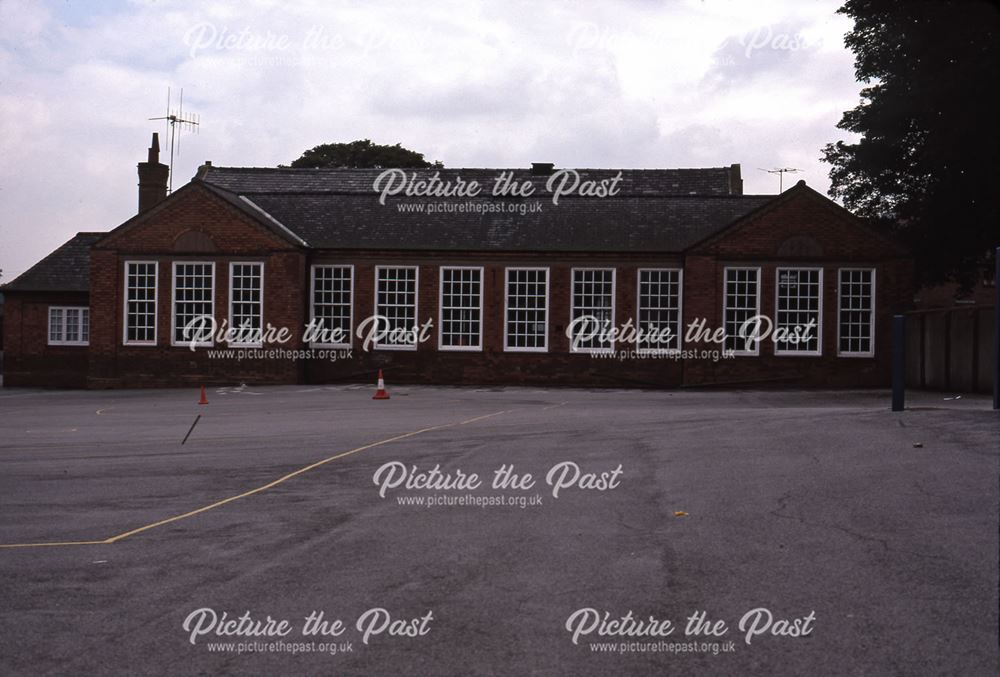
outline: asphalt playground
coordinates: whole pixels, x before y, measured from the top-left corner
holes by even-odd
[[[191,390],[58,391],[0,390],[0,675],[382,675],[943,675],[993,675],[997,668],[1000,419],[986,398],[910,392],[907,411],[891,414],[886,391],[676,391],[398,387],[389,382],[390,401],[373,401],[371,385],[210,388],[205,406]],[[492,484],[504,465],[506,486]],[[689,634],[691,615],[704,621]]]

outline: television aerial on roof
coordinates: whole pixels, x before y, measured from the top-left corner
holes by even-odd
[[[767,169],[757,168],[761,171],[764,171],[770,174],[779,174],[779,195],[783,190],[783,177],[784,173],[797,173],[803,171],[797,168],[783,167],[784,168]]]
[[[168,194],[172,193],[172,184],[175,149],[178,156],[180,155],[180,139],[179,132],[187,131],[197,134],[200,124],[200,115],[188,113],[186,118],[183,109],[183,87],[180,91],[179,101],[176,109],[172,108],[171,90],[168,86],[166,112],[165,116],[149,118],[149,120],[164,120],[167,124],[170,147]]]

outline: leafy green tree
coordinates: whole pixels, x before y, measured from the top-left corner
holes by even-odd
[[[404,148],[398,143],[394,145],[385,145],[375,144],[367,138],[347,143],[332,143],[320,145],[306,151],[290,165],[294,168],[313,168],[322,167],[345,168],[443,168],[441,161],[429,162],[425,160],[423,154]]]
[[[956,280],[967,287],[990,262],[990,253],[1000,240],[1000,179],[996,168],[1000,157],[998,142],[998,46],[1000,42],[1000,12],[992,3],[909,0],[848,0],[838,12],[854,18],[854,28],[846,37],[846,44],[855,54],[856,78],[864,84],[859,106],[845,113],[838,127],[862,135],[856,143],[837,142],[824,147],[825,160],[831,164],[832,196],[841,198],[846,207],[898,234],[916,256],[918,277],[923,284]]]

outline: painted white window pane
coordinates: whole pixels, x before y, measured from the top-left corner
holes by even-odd
[[[482,322],[481,314],[482,274],[481,269],[461,268],[441,268],[441,343],[442,347],[463,348],[476,348],[481,346]]]
[[[547,346],[547,297],[548,269],[506,269],[507,299],[506,328],[506,347],[513,350],[522,349],[544,350]]]
[[[376,314],[385,319],[380,321],[380,329],[385,329],[389,332],[375,343],[381,347],[408,347],[416,345],[417,281],[417,269],[413,267],[398,267],[392,268],[378,267],[376,278]]]
[[[757,352],[757,347],[752,345],[748,348],[746,340],[740,336],[740,330],[746,321],[759,314],[759,270],[755,268],[727,268],[725,275],[725,308],[724,312],[725,348],[744,354]]]
[[[572,297],[571,318],[574,322],[574,337],[571,342],[578,350],[609,350],[613,346],[606,336],[613,322],[614,290],[614,269],[573,269],[572,274]]]
[[[775,344],[775,352],[788,353],[819,353],[819,339],[821,326],[821,271],[817,269],[778,268],[776,272],[777,302],[775,323],[776,333],[779,337]],[[805,340],[795,341],[779,338],[783,336],[797,336],[810,336]],[[812,329],[806,328],[812,322]]]
[[[156,262],[129,262],[126,266],[125,305],[125,340],[129,343],[153,343],[156,338],[156,302],[157,298],[156,279]]]
[[[680,305],[681,301],[681,274],[679,270],[671,269],[645,269],[639,271],[638,310],[638,326],[641,333],[637,348],[642,350],[675,351],[680,349],[681,321]]]

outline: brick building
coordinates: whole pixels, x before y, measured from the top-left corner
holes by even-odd
[[[206,384],[370,381],[378,367],[394,382],[681,386],[685,385],[767,383],[803,386],[874,386],[889,382],[889,319],[912,299],[911,262],[905,251],[802,182],[779,195],[743,195],[739,166],[699,169],[560,171],[547,164],[521,170],[479,169],[418,170],[405,173],[453,187],[476,180],[483,191],[446,196],[382,195],[375,189],[381,170],[201,167],[195,179],[169,195],[155,137],[147,162],[139,164],[139,214],[109,232],[79,234],[4,288],[6,303],[4,378],[7,386],[135,387]],[[286,328],[286,337],[245,333],[204,341],[193,350],[184,326],[209,316],[219,327]],[[745,319],[765,315],[775,328],[815,327],[813,334],[748,344],[737,335]],[[566,329],[580,317],[593,318],[593,327],[645,327],[641,340],[597,334],[572,343]],[[497,178],[535,188],[531,196],[493,195]],[[366,347],[364,335],[373,315],[388,332]],[[561,181],[576,177],[580,190],[554,198]]]

